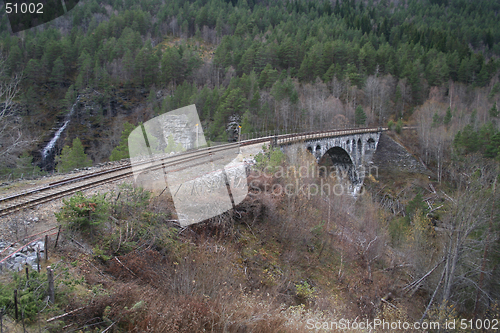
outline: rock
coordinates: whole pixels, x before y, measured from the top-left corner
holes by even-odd
[[[26,262],[26,258],[28,257],[16,257],[15,259],[15,263],[25,264],[24,263]]]

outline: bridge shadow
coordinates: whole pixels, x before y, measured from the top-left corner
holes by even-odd
[[[345,186],[350,190],[347,192],[357,192],[357,188],[363,183],[357,171],[350,154],[344,148],[336,146],[338,147],[333,147],[327,150],[325,154],[317,159],[319,168],[319,175],[320,177],[336,179],[341,185]]]

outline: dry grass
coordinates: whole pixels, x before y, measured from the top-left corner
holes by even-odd
[[[65,311],[84,306],[84,310],[76,315],[64,318],[59,328],[72,323],[81,330],[98,327],[101,331],[112,324],[115,331],[146,332],[307,332],[306,321],[320,322],[359,318],[396,318],[400,312],[407,316],[414,315],[408,308],[422,302],[407,303],[396,290],[404,274],[394,268],[393,257],[388,246],[385,217],[368,194],[355,200],[349,196],[308,195],[304,193],[285,195],[272,186],[292,183],[302,187],[316,184],[321,180],[317,177],[301,178],[291,174],[280,179],[252,174],[248,179],[253,185],[250,196],[236,208],[238,212],[229,212],[200,224],[193,225],[173,237],[170,233],[172,226],[153,214],[171,214],[171,201],[158,198],[152,199],[147,210],[151,219],[141,221],[139,212],[129,211],[121,217],[120,224],[109,227],[109,232],[122,233],[122,244],[126,236],[137,243],[129,249],[114,254],[120,237],[111,237],[106,254],[112,258],[93,256],[63,240],[60,254],[78,263],[74,271],[85,276],[85,287],[69,293]],[[388,311],[381,301],[381,297],[398,306],[399,312]],[[305,165],[315,162],[305,157],[298,162]],[[82,251],[81,257],[74,255],[74,251]],[[128,235],[133,226],[133,236]]]

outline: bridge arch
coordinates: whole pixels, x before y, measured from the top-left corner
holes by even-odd
[[[380,128],[379,131],[368,130],[364,131],[357,130],[350,132],[338,133],[334,132],[313,136],[308,135],[294,143],[285,140],[280,146],[283,151],[287,153],[292,160],[299,162],[300,153],[291,147],[296,145],[300,146],[300,150],[307,150],[320,166],[319,175],[337,176],[344,186],[347,186],[349,193],[355,194],[359,192],[365,177],[366,167],[370,165],[374,153],[375,153],[380,137]]]
[[[345,179],[349,179],[351,183],[355,186],[359,184],[360,180],[358,175],[356,171],[355,162],[351,156],[346,150],[339,146],[335,146],[328,149],[324,155],[319,158],[318,164],[325,167],[329,174],[332,172],[336,172],[337,177],[342,180]],[[324,175],[324,171],[320,173]]]
[[[376,144],[375,140],[371,137],[369,137],[367,141],[368,147],[368,149],[374,149],[376,148]]]

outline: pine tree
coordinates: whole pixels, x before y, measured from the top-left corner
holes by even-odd
[[[490,158],[499,158],[500,156],[500,132],[498,132],[492,136],[488,144],[486,145],[485,150],[484,156]]]
[[[84,233],[90,232],[91,241],[93,241],[93,236],[96,231],[99,231],[99,225],[109,219],[109,205],[105,198],[106,194],[97,194],[90,197],[85,197],[82,192],[78,192],[68,200],[63,200],[63,206],[59,212],[55,214],[58,222],[65,222],[72,229],[80,231]]]
[[[91,166],[92,162],[89,157],[85,154],[83,146],[79,138],[75,138],[72,144],[72,148],[66,145],[63,149],[61,155],[57,159],[57,167],[59,172],[66,172],[78,168]]]
[[[437,112],[435,112],[433,116],[433,120],[432,125],[434,127],[439,127],[437,126],[441,125],[441,118]]]
[[[31,59],[27,64],[26,68],[25,68],[24,72],[26,75],[25,83],[30,86],[35,85],[38,83],[39,79],[42,74],[40,73],[41,69],[39,62],[37,59]]]
[[[358,105],[355,111],[355,124],[358,125],[365,125],[366,119],[367,118],[366,114],[363,109],[361,105]]]
[[[443,120],[443,122],[445,125],[449,125],[452,119],[452,116],[451,109],[449,106],[446,112],[445,116]]]
[[[24,152],[19,158],[17,162],[16,163],[16,168],[12,171],[16,171],[13,173],[18,177],[22,177],[22,178],[39,175],[41,174],[41,171],[39,167],[35,165],[33,165],[33,158],[28,152]]]
[[[179,53],[176,48],[168,48],[163,55],[161,62],[162,80],[166,85],[171,82],[175,85],[178,81],[177,78],[181,75],[180,71],[181,65],[180,67],[181,58]]]
[[[127,79],[131,79],[133,78],[134,66],[134,59],[131,51],[130,50],[128,48],[124,55],[122,60],[123,66],[125,73],[125,75]]]
[[[110,161],[117,161],[126,158],[130,158],[129,153],[128,140],[130,133],[134,130],[135,126],[127,122],[124,123],[124,128],[121,135],[119,145],[113,149],[111,154],[109,158]]]
[[[469,83],[469,82],[471,71],[469,60],[470,59],[464,58],[462,61],[458,70],[458,80],[464,83]]]
[[[68,89],[65,95],[64,104],[69,107],[73,105],[77,97],[77,93],[74,86],[72,84]]]
[[[65,69],[64,64],[60,56],[55,60],[51,75],[51,79],[54,83],[59,84],[63,83]]]
[[[491,109],[490,108],[488,112],[490,116],[490,117],[495,118],[499,116],[500,114],[499,110],[498,110],[496,102],[495,102]]]
[[[251,119],[252,115],[249,110],[246,110],[243,116],[241,127],[241,133],[243,134],[250,133],[254,131],[253,127],[251,123]]]
[[[17,45],[14,45],[10,50],[9,55],[7,61],[8,66],[7,68],[7,72],[9,75],[19,70],[23,61],[23,58],[22,53],[20,49]]]

